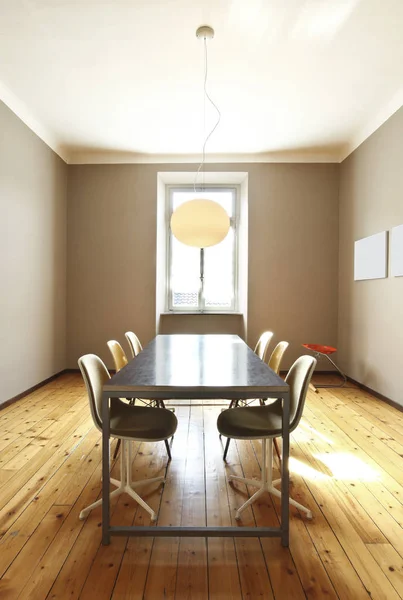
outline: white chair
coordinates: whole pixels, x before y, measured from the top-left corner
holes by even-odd
[[[107,344],[112,356],[116,372],[120,371],[124,367],[128,364],[128,360],[126,354],[123,349],[121,345],[118,341],[114,340],[109,340]]]
[[[282,341],[277,344],[272,353],[268,362],[268,366],[277,374],[279,374],[282,358],[288,346],[288,342]],[[229,408],[237,407],[241,404],[246,407],[250,403],[255,401],[255,399],[243,401],[237,400],[231,400]],[[225,445],[223,457],[223,460],[226,460],[230,444],[230,438],[228,438]],[[268,338],[266,335],[266,348],[262,354],[266,355],[267,347],[271,340],[273,335],[273,332],[265,332],[263,336],[267,334],[271,334]],[[274,440],[276,452],[280,460],[278,444],[276,440]],[[260,404],[264,406],[264,399],[260,399]],[[258,341],[255,351],[259,344]],[[262,351],[260,346],[259,350]]]
[[[143,349],[142,345],[138,337],[134,332],[129,331],[125,333],[125,336],[129,345],[132,357],[135,358]],[[163,400],[150,400],[146,401],[142,399],[142,403],[143,402],[151,406],[161,407],[165,408],[165,404]],[[175,407],[170,407],[171,412],[175,412]]]
[[[268,492],[280,498],[282,493],[274,487],[282,480],[273,481],[272,474],[273,452],[272,446],[274,438],[281,436],[282,430],[282,400],[277,400],[270,405],[258,406],[251,406],[229,409],[222,412],[218,417],[217,426],[220,433],[229,438],[244,440],[262,439],[262,480],[249,479],[229,474],[229,481],[238,481],[250,486],[259,488],[257,492],[252,496],[237,510],[235,518],[240,520],[240,515],[247,507],[258,499],[264,492]],[[286,381],[290,387],[290,434],[298,425],[302,415],[308,386],[317,361],[311,356],[303,356],[297,359],[287,374]],[[290,504],[305,512],[308,518],[312,518],[312,511],[290,498]]]
[[[266,331],[261,334],[255,347],[254,352],[258,355],[261,360],[265,361],[266,355],[267,350],[273,336],[273,332],[269,331]]]
[[[139,354],[142,350],[142,345],[139,339],[135,333],[130,331],[129,331],[125,333],[125,336],[128,342],[131,351],[132,357],[133,358]]]
[[[156,520],[157,516],[153,509],[138,495],[134,489],[143,485],[166,481],[163,476],[132,482],[132,441],[150,442],[165,441],[174,435],[177,427],[177,418],[171,411],[164,409],[154,410],[144,407],[128,405],[117,398],[112,398],[110,402],[110,435],[123,441],[120,462],[120,481],[113,479],[109,481],[118,488],[110,493],[110,497],[118,496],[123,493],[127,493],[151,515],[151,520]],[[92,418],[96,427],[102,432],[101,407],[103,386],[110,378],[109,372],[100,358],[93,354],[87,354],[77,361],[86,386]],[[85,519],[90,511],[102,504],[102,498],[82,510],[80,514],[80,519]]]
[[[120,370],[128,364],[128,360],[126,355],[122,347],[118,341],[114,340],[107,341],[107,345],[112,355],[116,372]],[[164,404],[162,400],[145,400],[141,399],[142,404],[150,407],[165,408]],[[116,459],[120,448],[120,440],[118,440],[113,457],[113,459]],[[166,448],[169,460],[171,460],[171,454],[169,445],[168,440],[165,440]],[[136,400],[134,397],[130,399],[130,404],[134,405]]]

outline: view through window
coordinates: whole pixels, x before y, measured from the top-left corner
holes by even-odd
[[[168,309],[173,311],[194,312],[200,311],[211,312],[228,312],[235,311],[237,307],[237,233],[238,196],[236,187],[217,187],[206,189],[202,192],[194,192],[192,187],[186,188],[169,188],[168,233]],[[227,212],[230,218],[230,229],[228,235],[221,243],[209,248],[204,249],[204,281],[201,285],[201,249],[187,246],[178,241],[171,233],[169,224],[172,213],[176,208],[185,202],[196,198],[211,199],[220,204]]]

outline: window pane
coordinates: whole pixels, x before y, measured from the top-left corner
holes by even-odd
[[[226,238],[219,244],[210,248],[205,248],[204,271],[204,295],[206,308],[232,308],[234,303],[234,230],[231,228]]]
[[[170,236],[171,243],[170,262],[170,279],[169,284],[171,303],[171,309],[198,310],[204,307],[206,310],[219,309],[233,309],[235,305],[234,291],[235,277],[235,236],[234,231],[232,227],[225,240],[218,245],[210,248],[206,248],[204,252],[204,301],[199,307],[200,273],[200,249],[187,246],[179,242],[174,236]],[[172,212],[185,202],[196,198],[205,199],[210,199],[220,204],[226,211],[230,218],[235,217],[235,199],[233,189],[228,189],[194,192],[192,188],[171,191],[171,206]]]
[[[198,308],[198,300],[200,284],[200,250],[183,244],[177,240],[174,236],[171,236],[171,284],[172,304],[173,308]]]

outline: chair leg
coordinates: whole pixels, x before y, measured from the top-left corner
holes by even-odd
[[[312,512],[306,507],[297,502],[291,498],[289,498],[289,503],[293,506],[297,508],[302,512],[304,512],[309,520],[313,519],[312,518]],[[272,494],[277,497],[281,499],[281,492],[274,488],[271,491]]]
[[[113,490],[111,494],[110,493],[110,498],[121,494],[123,490],[124,485],[124,481],[126,478],[126,466],[124,452],[122,448],[120,459],[120,472],[121,482],[114,480],[114,484],[118,483],[119,484],[116,490]],[[93,509],[98,507],[98,506],[102,505],[102,498],[101,498],[81,511],[79,517],[80,520],[84,520]],[[119,438],[117,442],[122,442]]]
[[[279,464],[280,469],[281,467],[281,455],[279,445],[277,438],[274,438],[273,441],[274,447],[278,458]]]
[[[236,511],[235,518],[236,520],[240,520],[242,512],[256,500],[264,491],[268,491],[267,482],[267,474],[266,462],[267,458],[266,443],[266,439],[262,439],[262,478],[260,482],[256,482],[259,486],[259,490],[254,494]],[[236,480],[246,483],[246,479],[240,477],[236,477]],[[235,476],[229,476],[230,481],[235,480]],[[249,480],[249,486],[251,483]],[[271,443],[270,441],[269,447]]]
[[[333,366],[337,371],[341,377],[342,378],[342,382],[338,384],[317,384],[315,390],[318,394],[319,392],[317,388],[339,388],[344,387],[347,382],[347,377],[344,373],[338,366],[331,358],[328,354],[316,353],[317,358],[319,358],[319,356],[324,356]]]
[[[117,441],[117,442],[113,456],[113,460],[115,460],[117,458],[119,451],[121,443],[121,439],[119,438]]]
[[[132,452],[131,441],[127,440],[123,440],[120,459],[121,478],[120,482],[115,481],[120,485],[117,489],[111,492],[110,498],[121,495],[123,493],[127,493],[151,515],[151,520],[154,521],[157,519],[157,515],[153,509],[135,492],[134,487],[159,482],[165,482],[164,476],[157,477],[151,479],[132,482],[132,477],[131,473],[132,469]],[[101,498],[81,511],[79,517],[81,520],[85,519],[92,510],[102,504],[102,498]]]
[[[263,438],[262,443],[262,480],[250,480],[239,476],[229,475],[228,479],[231,481],[238,481],[246,485],[259,487],[259,490],[253,495],[236,511],[235,518],[238,521],[241,517],[241,513],[257,499],[262,493],[266,491],[275,496],[281,499],[281,492],[274,487],[274,486],[282,480],[273,481],[272,477],[273,471],[273,446],[272,439],[267,440]],[[308,519],[312,519],[312,512],[306,507],[300,504],[291,498],[289,498],[289,503],[305,513]]]
[[[172,459],[170,448],[168,441],[169,440],[165,440],[165,444],[168,457],[168,461],[171,461]],[[156,400],[156,407],[166,409],[165,404],[163,400]],[[174,407],[169,409],[170,410],[173,412],[175,412],[175,408]],[[174,436],[172,436],[171,439],[172,441],[174,438]]]
[[[227,439],[223,456],[223,460],[226,461],[226,459],[230,443],[230,438],[227,438]],[[230,402],[229,409],[238,407],[239,401],[238,399],[232,399]],[[219,434],[220,439],[221,438],[221,434]],[[226,410],[228,409],[224,409],[222,410]]]
[[[92,510],[102,505],[102,498],[100,498],[100,499],[90,505],[81,511],[79,517],[80,520],[84,520]],[[116,488],[118,489],[114,490],[110,493],[110,499],[121,494],[122,493],[121,488]]]
[[[223,456],[223,460],[226,461],[227,455],[229,449],[230,441],[231,443],[231,438],[227,438],[226,444],[225,447]]]
[[[170,448],[167,438],[165,441],[166,450],[168,455],[168,460],[171,461],[172,459]]]

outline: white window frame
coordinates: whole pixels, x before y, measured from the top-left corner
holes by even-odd
[[[233,305],[230,307],[204,307],[204,298],[202,298],[202,305],[197,308],[192,307],[186,308],[182,308],[174,307],[172,301],[171,278],[172,252],[172,243],[171,245],[172,234],[170,224],[171,217],[173,210],[173,195],[175,192],[187,190],[193,193],[193,186],[189,184],[180,184],[166,185],[166,237],[167,241],[166,254],[166,310],[170,313],[181,314],[199,314],[203,313],[210,314],[218,313],[225,314],[230,314],[237,313],[239,309],[239,277],[238,273],[239,259],[239,242],[238,238],[239,226],[240,204],[240,185],[219,183],[204,185],[201,189],[198,185],[198,192],[211,193],[224,190],[231,191],[233,195],[233,216],[229,221],[234,230],[234,251],[233,256],[234,276]]]

